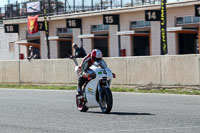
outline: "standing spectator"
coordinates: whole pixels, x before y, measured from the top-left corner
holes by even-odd
[[[76,58],[82,58],[86,56],[86,53],[83,47],[81,46],[82,47],[77,47],[79,46],[75,43],[73,43],[72,46],[75,50],[75,56],[71,56],[72,59],[73,57]]]
[[[40,54],[38,49],[33,47],[34,46],[29,46],[29,55],[28,60],[30,61],[32,59],[40,59]]]

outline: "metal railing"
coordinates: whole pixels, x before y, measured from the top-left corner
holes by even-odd
[[[69,14],[71,13],[82,12],[100,10],[104,10],[118,8],[126,7],[130,7],[146,5],[160,4],[161,0],[25,0],[25,2],[21,3],[10,4],[3,6],[5,7],[0,7],[0,20],[16,19],[25,18],[28,16],[39,14],[41,15],[39,16],[43,16],[43,10],[46,9],[47,11],[47,15]],[[30,1],[33,2],[40,1],[40,10],[39,12],[29,13],[27,11],[27,3],[30,3]],[[174,1],[185,1],[183,0],[168,0],[169,2]]]

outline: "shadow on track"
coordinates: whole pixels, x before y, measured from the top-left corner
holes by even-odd
[[[110,112],[109,115],[117,115],[124,116],[122,115],[127,116],[125,115],[129,116],[127,115],[134,115],[132,116],[136,115],[134,116],[141,115],[154,115],[156,114],[146,113],[140,113],[126,112]],[[88,111],[88,113],[93,113],[100,114],[104,114],[102,112],[98,112]]]

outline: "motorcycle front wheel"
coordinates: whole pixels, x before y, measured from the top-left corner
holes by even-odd
[[[81,112],[87,112],[88,109],[85,104],[85,100],[83,96],[80,96],[76,95],[76,101],[77,109]]]
[[[102,95],[101,96],[102,101],[101,99],[100,103],[100,107],[103,113],[110,113],[111,109],[112,109],[113,101],[112,93],[110,89],[111,88],[105,88]]]

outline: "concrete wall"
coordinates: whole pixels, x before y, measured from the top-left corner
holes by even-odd
[[[64,59],[56,60],[51,59],[53,60],[36,60],[31,62],[25,61],[21,61],[20,64],[20,81],[24,83],[52,83],[50,84],[57,83],[68,83],[68,84],[72,83],[76,83],[76,79],[74,71],[75,64],[71,61],[73,60]]]
[[[19,62],[17,61],[0,61],[0,82],[2,83],[6,82],[7,83],[18,83],[19,81]]]
[[[106,59],[106,61],[108,65],[111,69],[117,76],[117,78],[113,80],[113,84],[128,85],[146,85],[150,84],[159,85],[161,84],[161,69],[160,62],[161,58],[157,56],[153,57],[137,57],[119,58],[110,58]]]
[[[112,85],[148,85],[171,86],[178,86],[185,85],[196,86],[200,85],[200,55],[183,55],[181,56],[157,56],[143,57],[111,58],[105,58],[107,65],[111,68],[112,72],[116,74],[117,78],[113,80]],[[25,61],[9,61],[0,61],[0,83],[20,83],[39,83],[62,84],[77,84],[77,79],[74,70],[75,65],[73,61],[69,59],[60,59],[58,60],[54,59],[49,60],[35,60],[31,62]],[[81,59],[78,60],[80,63]]]
[[[162,84],[165,85],[199,85],[200,83],[200,72],[199,74],[200,66],[200,56],[198,55],[193,55],[191,56],[175,56],[161,57],[161,69]]]

